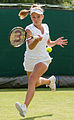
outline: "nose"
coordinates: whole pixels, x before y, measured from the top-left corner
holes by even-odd
[[[37,21],[37,18],[34,19]]]
[[[35,22],[37,22],[38,21],[36,17]]]

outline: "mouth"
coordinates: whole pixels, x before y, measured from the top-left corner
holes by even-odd
[[[36,24],[39,22],[35,21]]]

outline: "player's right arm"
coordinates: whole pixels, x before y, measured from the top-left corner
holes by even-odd
[[[42,38],[40,35],[38,35],[39,37],[35,39],[31,39],[27,41],[29,49],[32,49],[30,50],[34,49],[39,42],[40,40],[41,42]],[[25,31],[29,34],[27,34],[27,39],[31,36],[33,36],[31,31],[28,29]]]

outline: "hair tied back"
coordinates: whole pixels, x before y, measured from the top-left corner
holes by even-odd
[[[18,15],[20,18],[21,19],[25,19],[23,18],[27,17],[28,13],[29,15],[30,10],[24,10],[26,9],[22,10],[21,10]]]

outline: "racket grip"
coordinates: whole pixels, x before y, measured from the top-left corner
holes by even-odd
[[[33,36],[33,39],[35,39],[39,38],[39,36]]]
[[[33,38],[34,39],[36,39],[40,37],[38,36],[33,36],[25,40],[27,41]]]

